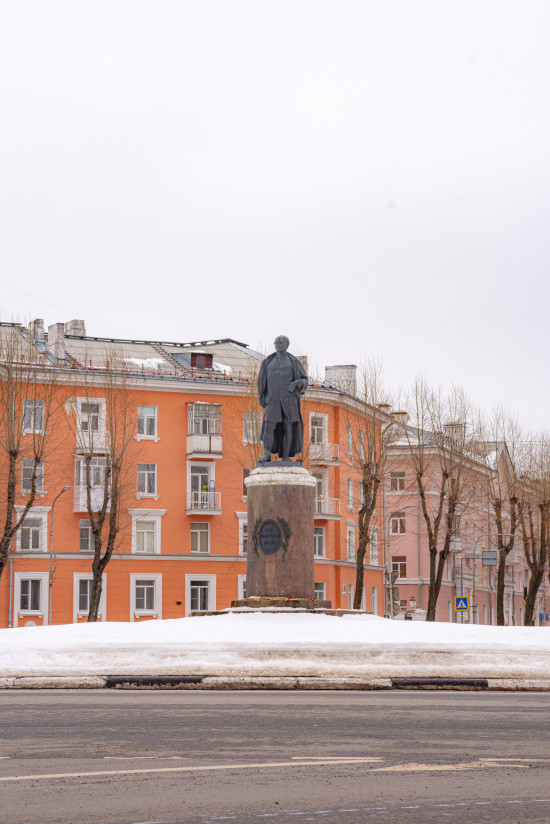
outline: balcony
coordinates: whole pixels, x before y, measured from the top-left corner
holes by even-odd
[[[322,466],[337,465],[339,462],[339,444],[319,443],[311,443],[309,449],[309,461],[311,465],[318,465]]]
[[[186,515],[222,515],[221,502],[221,492],[214,492],[206,491],[204,492],[191,492],[187,493]]]
[[[335,520],[340,518],[340,500],[332,498],[320,497],[315,499],[314,504],[314,518],[316,519]]]
[[[186,453],[188,459],[199,459],[203,458],[222,459],[222,434],[188,434],[187,439],[187,446]]]
[[[87,491],[85,485],[75,485],[73,499],[73,512],[77,513],[88,512],[87,503]],[[103,504],[104,496],[104,489],[102,485],[100,486],[93,486],[91,489],[91,496],[92,510],[95,512],[100,511]],[[107,511],[110,511],[110,498],[107,505]]]
[[[221,405],[204,403],[188,403],[187,459],[202,459],[206,458],[217,459],[222,458],[221,411]]]

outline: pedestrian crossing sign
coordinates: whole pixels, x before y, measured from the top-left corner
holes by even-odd
[[[465,612],[469,611],[469,596],[455,596],[455,611],[459,612]]]

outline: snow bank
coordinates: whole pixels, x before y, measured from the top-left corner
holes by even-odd
[[[47,675],[119,675],[316,676],[391,677],[428,676],[550,679],[550,628],[500,627],[417,622],[398,622],[367,615],[347,615],[340,617],[316,614],[227,613],[222,615],[133,623],[108,622],[0,630],[0,677]]]

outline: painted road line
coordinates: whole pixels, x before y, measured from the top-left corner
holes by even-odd
[[[456,771],[465,771],[483,767],[487,768],[491,767],[495,768],[512,767],[523,769],[530,769],[526,764],[505,762],[506,763],[480,759],[476,761],[451,764],[432,764],[410,763],[394,765],[390,766],[373,768],[372,772],[416,772],[420,771],[433,772]]]
[[[381,759],[377,757],[365,757],[336,760],[310,761],[312,760],[251,763],[193,766],[184,766],[160,768],[143,768],[139,769],[90,771],[69,773],[44,774],[0,777],[0,782],[7,782],[54,779],[59,778],[74,778],[117,775],[188,772],[233,770],[242,769],[253,769],[287,767],[340,765],[345,764],[378,763]]]

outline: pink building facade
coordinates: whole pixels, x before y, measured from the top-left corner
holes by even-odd
[[[497,624],[497,567],[483,565],[483,552],[496,550],[496,527],[490,488],[497,476],[505,488],[510,467],[505,447],[501,445],[494,453],[492,463],[471,460],[463,470],[465,490],[458,518],[457,531],[451,542],[451,551],[447,559],[436,609],[436,621],[484,624]],[[396,617],[404,619],[406,612],[420,619],[428,604],[430,569],[428,537],[410,451],[412,447],[401,440],[387,446],[386,468],[382,493],[382,506],[387,567],[398,573],[394,586],[401,611]],[[524,625],[524,593],[529,581],[530,571],[524,557],[519,529],[514,548],[507,557],[504,604],[506,625]],[[425,477],[428,505],[436,506],[441,480],[440,462],[434,452],[431,474],[429,465]],[[549,613],[550,595],[547,575],[539,591],[536,612],[538,626],[539,614]],[[455,612],[455,596],[469,596],[469,612]],[[504,532],[509,531],[510,511],[504,503]],[[445,528],[443,524],[437,549],[442,548]]]

